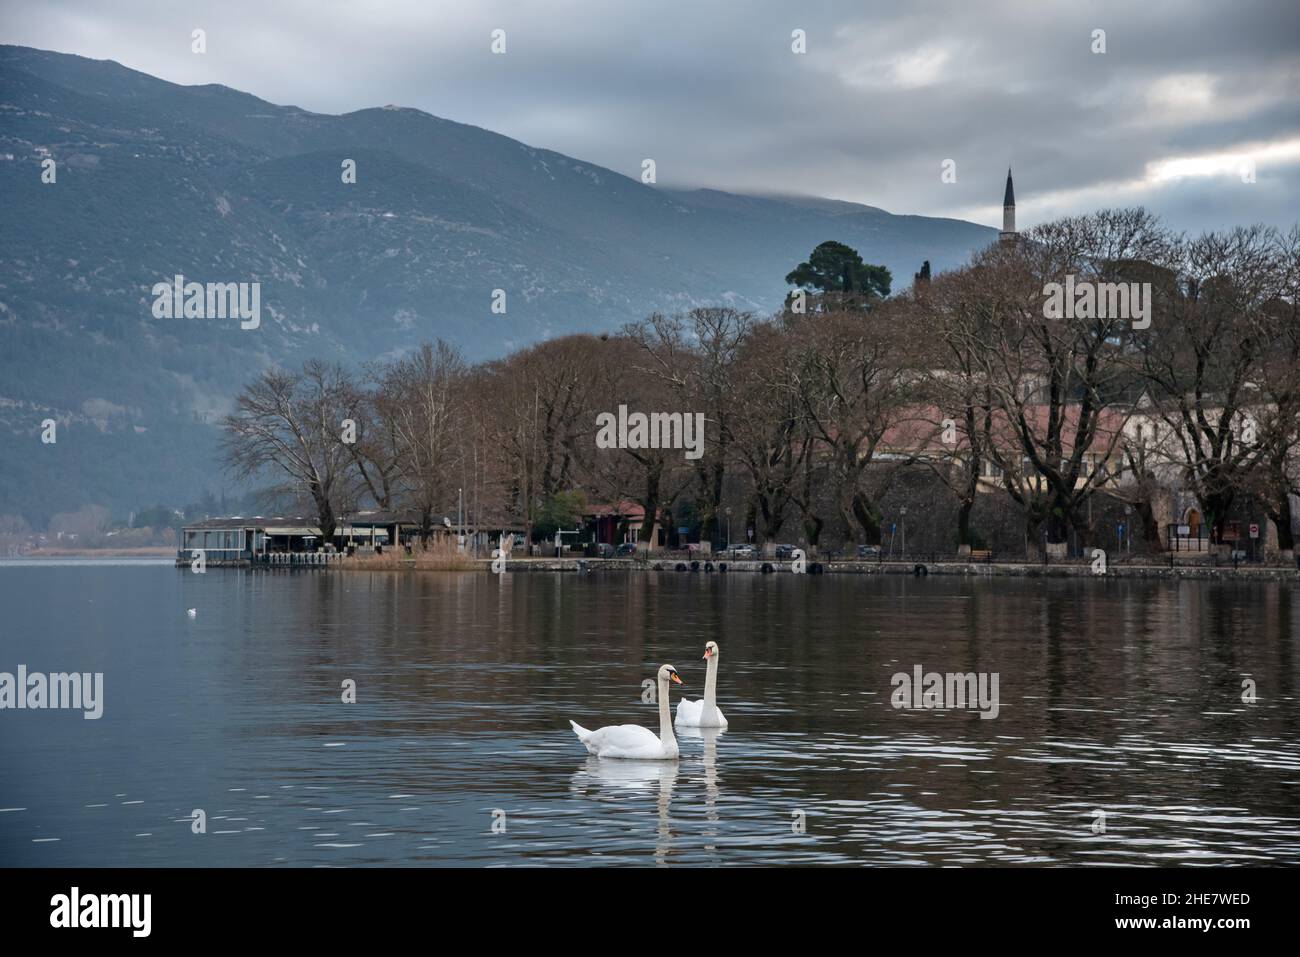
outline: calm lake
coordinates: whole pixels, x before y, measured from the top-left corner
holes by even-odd
[[[649,573],[529,574],[186,570],[151,563],[0,563],[0,672],[104,672],[103,717],[90,721],[74,710],[0,710],[0,864],[30,866],[781,864],[955,865],[1300,864],[1300,589],[1286,584]],[[719,702],[731,724],[725,732],[679,733],[680,761],[628,763],[590,758],[567,724],[659,723],[641,685],[664,662],[675,664],[693,698],[704,690],[703,644],[720,643]],[[984,720],[977,710],[903,710],[891,706],[892,675],[924,671],[998,674],[998,717]],[[193,810],[205,811],[207,833],[192,833]],[[346,679],[356,681],[356,703],[342,703]],[[1258,700],[1242,701],[1247,678]]]

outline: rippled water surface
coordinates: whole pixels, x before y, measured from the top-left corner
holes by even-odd
[[[777,575],[467,573],[179,571],[165,565],[0,565],[0,670],[104,672],[105,715],[94,722],[68,711],[0,711],[0,863],[12,865],[837,864],[947,865],[1300,863],[1300,601],[1292,585]],[[677,665],[692,697],[702,693],[706,639],[722,646],[719,700],[731,724],[724,733],[680,734],[680,761],[630,764],[589,758],[567,725],[637,722],[657,729],[656,707],[642,702],[643,683],[663,661]],[[926,671],[998,673],[1000,713],[893,709],[891,676],[918,665]],[[206,811],[207,834],[191,833],[192,810]],[[357,703],[341,703],[344,680],[357,681]],[[1254,704],[1241,700],[1247,678],[1257,687]]]

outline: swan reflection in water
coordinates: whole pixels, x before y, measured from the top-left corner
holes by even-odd
[[[655,794],[657,819],[656,828],[655,860],[658,865],[666,864],[672,840],[669,811],[679,774],[679,761],[649,761],[605,760],[592,756],[575,773],[572,780],[573,790],[595,800],[614,799],[639,794]]]
[[[638,795],[655,796],[657,814],[655,860],[657,864],[667,864],[673,836],[670,825],[670,808],[680,774],[693,778],[695,769],[693,754],[695,742],[701,742],[702,781],[704,786],[705,850],[715,854],[720,821],[718,810],[720,783],[717,761],[718,742],[726,732],[718,728],[682,727],[677,730],[683,742],[689,742],[687,752],[677,761],[637,761],[600,759],[592,755],[576,770],[571,780],[572,791],[589,799],[617,801]]]
[[[703,740],[702,756],[705,809],[705,818],[709,826],[704,833],[708,839],[704,846],[707,851],[714,852],[717,848],[713,842],[718,836],[719,816],[717,806],[719,794],[719,777],[717,769],[717,745],[726,730],[715,727],[679,727],[678,731],[683,741]]]

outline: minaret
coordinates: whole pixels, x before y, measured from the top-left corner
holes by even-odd
[[[1012,175],[1009,167],[1004,197],[1003,214],[1003,226],[999,236],[1003,240],[1013,240],[1017,235],[1015,221],[1015,204]]]

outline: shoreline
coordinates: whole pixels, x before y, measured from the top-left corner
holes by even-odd
[[[1206,563],[1146,564],[1111,564],[1103,575],[1094,573],[1091,563],[966,562],[953,559],[936,561],[840,561],[808,562],[808,574],[865,575],[903,575],[922,578],[932,575],[977,578],[1088,578],[1275,581],[1300,583],[1300,568],[1284,565],[1214,565]],[[705,571],[705,560],[698,560],[698,569],[692,572],[689,561],[679,558],[648,560],[637,559],[531,558],[509,559],[504,574],[541,572],[585,574],[640,572],[662,574],[710,575],[727,574],[793,574],[789,561],[727,561],[725,573],[715,562],[712,571]],[[458,567],[433,567],[407,562],[381,566],[345,560],[320,566],[319,570],[350,571],[492,572],[493,559],[475,558]],[[314,566],[240,566],[265,571],[312,570]],[[770,572],[762,572],[764,564],[771,566]],[[178,568],[188,564],[177,562]],[[812,571],[815,564],[821,571]]]
[[[1175,564],[1110,565],[1104,574],[1094,574],[1090,562],[1044,564],[1020,562],[963,562],[955,560],[939,561],[830,561],[818,563],[825,574],[987,577],[1045,578],[1215,579],[1300,582],[1300,569],[1292,566],[1219,566],[1189,563]],[[702,560],[698,571],[690,572],[689,563],[676,559],[644,561],[628,559],[567,559],[520,559],[509,562],[506,574],[515,571],[579,572],[579,562],[584,562],[587,575],[603,571],[643,571],[667,574],[762,574],[763,560],[726,562],[727,572],[706,572]],[[792,574],[789,561],[771,562],[772,574]],[[483,569],[490,570],[490,560],[479,560]],[[688,565],[685,571],[676,570],[679,563]]]

